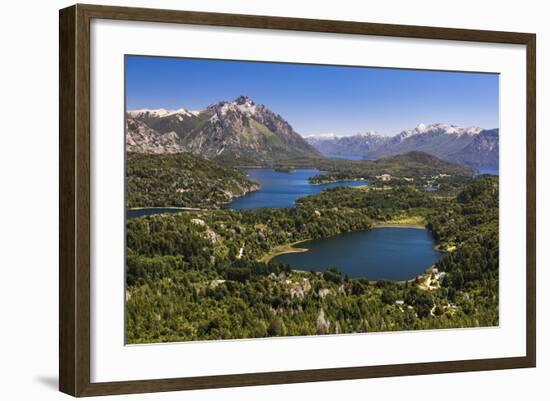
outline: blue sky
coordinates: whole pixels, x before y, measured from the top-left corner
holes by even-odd
[[[198,110],[221,100],[232,100],[241,95],[246,95],[281,115],[302,135],[334,132],[338,135],[349,135],[374,129],[389,136],[419,124],[440,122],[462,126],[498,127],[499,83],[497,74],[466,73],[355,67],[229,61],[137,56],[126,56],[126,95],[127,109],[154,108],[176,109],[182,107],[193,110]]]

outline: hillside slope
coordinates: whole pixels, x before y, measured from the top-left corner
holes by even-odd
[[[210,159],[238,165],[263,165],[286,159],[301,157],[319,157],[320,153],[299,135],[286,120],[263,105],[254,103],[249,97],[241,96],[234,100],[218,102],[201,111],[192,111],[181,109],[175,111],[159,110],[141,110],[127,112],[127,151],[139,153],[178,153],[186,151]]]
[[[126,204],[128,208],[145,207],[186,207],[217,208],[230,201],[234,198],[259,189],[258,184],[249,180],[243,172],[217,163],[189,153],[167,154],[148,154],[128,153],[127,158],[126,176],[127,182],[127,192]]]
[[[486,130],[476,127],[463,128],[439,123],[428,125],[421,124],[413,129],[403,131],[395,136],[383,136],[373,132],[344,137],[311,136],[306,140],[324,155],[347,156],[357,156],[367,159],[377,159],[387,156],[402,154],[412,151],[419,151],[431,154],[441,159],[464,164],[474,167],[498,167],[499,139],[499,129]]]

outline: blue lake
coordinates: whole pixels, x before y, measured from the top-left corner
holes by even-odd
[[[445,253],[433,250],[434,242],[429,231],[421,228],[381,227],[366,231],[345,233],[332,237],[300,243],[295,247],[308,249],[308,252],[292,253],[277,256],[272,260],[289,265],[294,269],[305,270],[323,271],[330,267],[336,267],[343,273],[355,278],[366,278],[370,280],[402,280],[411,279],[422,273],[440,259]]]
[[[255,169],[246,169],[245,172],[252,180],[260,184],[259,191],[251,192],[244,196],[236,198],[225,207],[232,209],[239,210],[262,208],[271,208],[290,207],[294,206],[296,199],[303,196],[316,194],[326,189],[338,186],[361,186],[368,185],[368,181],[349,181],[317,185],[310,184],[308,180],[309,178],[322,172],[316,169],[298,169],[288,172],[283,172],[265,168],[259,168]],[[126,210],[126,217],[131,218],[170,213],[179,213],[194,209],[192,208],[149,207],[151,208],[131,209]]]
[[[498,167],[484,166],[480,166],[482,167],[477,167],[477,169],[479,172],[479,174],[487,174],[499,176],[499,169]]]
[[[258,182],[261,186],[259,191],[249,193],[244,196],[235,199],[226,207],[237,210],[263,208],[269,208],[292,207],[297,199],[303,196],[316,194],[326,189],[338,186],[363,186],[369,183],[366,181],[352,181],[315,185],[310,184],[308,179],[320,173],[318,169],[299,169],[288,172],[283,172],[263,168],[261,169],[249,169],[245,170],[251,180]]]

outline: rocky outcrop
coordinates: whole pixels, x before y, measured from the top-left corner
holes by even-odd
[[[325,317],[325,313],[323,309],[321,307],[316,323],[316,332],[318,335],[327,334],[329,333],[331,322]]]
[[[128,111],[127,116],[127,149],[132,152],[145,153],[176,153],[186,151],[214,160],[229,162],[242,165],[249,164],[267,164],[286,159],[300,157],[319,157],[320,153],[300,136],[284,118],[273,112],[263,105],[254,103],[249,97],[241,96],[232,101],[222,101],[209,106],[201,112],[190,112],[184,109],[179,111],[157,110],[148,110]]]

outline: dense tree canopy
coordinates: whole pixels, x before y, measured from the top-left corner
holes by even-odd
[[[218,207],[231,201],[232,198],[257,189],[258,185],[248,179],[244,173],[234,168],[223,166],[190,153],[166,154],[149,154],[127,153],[126,168],[127,197],[126,202],[128,208],[145,207]]]
[[[467,178],[446,178],[449,190],[444,196],[439,192],[427,192],[417,183],[385,187],[351,188],[339,187],[300,199],[296,207],[245,211],[221,210],[206,210],[131,219],[127,221],[127,338],[130,343],[341,333],[439,328],[490,326],[498,324],[498,177]],[[349,279],[334,268],[321,273],[298,271],[265,258],[276,248],[307,239],[328,237],[344,232],[370,229],[374,224],[399,220],[413,216],[421,220],[432,233],[439,248],[449,252],[435,264],[438,276],[431,272],[406,282],[371,282],[366,279]]]

